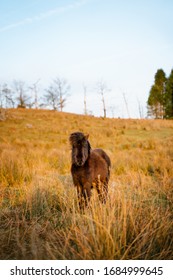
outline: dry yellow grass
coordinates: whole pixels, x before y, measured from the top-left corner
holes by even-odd
[[[0,259],[173,259],[173,254],[173,121],[157,120],[137,120],[105,119],[40,110],[8,110],[7,119],[0,122],[0,253]],[[92,194],[91,207],[81,214],[78,208],[76,192],[71,180],[70,169],[71,160],[68,140],[69,134],[74,131],[82,131],[90,134],[91,146],[104,148],[111,158],[112,162],[111,179],[109,185],[109,198],[105,206],[99,203],[96,193]]]

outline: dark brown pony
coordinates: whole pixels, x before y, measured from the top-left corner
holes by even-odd
[[[72,160],[71,171],[74,185],[78,188],[77,189],[80,210],[87,206],[91,196],[91,190],[94,186],[98,193],[100,201],[105,204],[106,200],[108,191],[108,183],[110,176],[110,172],[111,162],[109,156],[101,149],[93,149],[92,151],[88,138],[90,136],[84,134],[80,132],[76,132],[71,134],[69,138],[72,149]]]

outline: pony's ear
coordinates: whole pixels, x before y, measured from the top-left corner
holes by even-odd
[[[69,138],[69,141],[71,145],[72,143],[72,133]]]
[[[84,136],[87,141],[89,137],[89,134],[87,134]]]

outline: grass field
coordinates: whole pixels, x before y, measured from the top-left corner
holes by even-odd
[[[19,110],[15,109],[7,111],[5,119],[0,122],[0,253],[0,259],[136,259],[173,259],[173,121],[163,120],[137,120],[107,119],[41,110]],[[76,190],[73,186],[70,172],[71,154],[68,138],[70,133],[75,131],[89,133],[91,146],[103,148],[109,155],[112,162],[111,177],[109,185],[109,197],[105,206],[99,203],[95,190],[92,192],[91,207],[82,214],[78,208]]]

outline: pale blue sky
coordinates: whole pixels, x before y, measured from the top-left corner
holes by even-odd
[[[173,66],[173,0],[68,0],[8,0],[4,1],[0,0],[0,55],[1,67],[0,84],[7,82],[11,83],[15,78],[31,83],[40,78],[40,90],[49,85],[56,76],[60,76],[66,78],[71,86],[71,95],[64,110],[83,114],[83,94],[82,83],[87,85],[87,104],[88,110],[99,116],[103,114],[102,109],[101,99],[96,90],[96,83],[102,79],[107,85],[110,90],[105,98],[109,116],[124,117],[128,116],[122,92],[124,92],[127,101],[130,117],[139,117],[138,102],[141,106],[145,115],[147,98],[157,69],[162,68],[168,76]],[[113,111],[109,108],[113,107]]]

